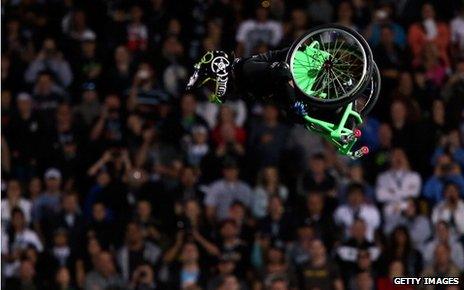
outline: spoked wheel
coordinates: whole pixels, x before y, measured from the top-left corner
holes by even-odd
[[[308,99],[309,103],[319,106],[332,107],[338,107],[354,100],[360,92],[364,91],[369,82],[372,69],[372,53],[365,39],[355,31],[340,25],[332,24],[318,27],[301,36],[292,46],[287,54],[287,58],[296,88]]]
[[[380,72],[376,63],[374,61],[373,65],[373,69],[369,84],[366,87],[363,92],[361,92],[354,102],[354,109],[363,116],[365,116],[370,113],[370,112],[376,103],[378,99],[380,93],[381,81],[381,77]]]

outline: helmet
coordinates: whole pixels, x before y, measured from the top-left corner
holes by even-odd
[[[229,77],[229,73],[231,66],[231,61],[229,58],[228,54],[223,51],[210,51],[203,55],[200,61],[194,65],[194,73],[190,78],[186,89],[189,90],[203,86],[207,84],[213,85],[214,92],[209,97],[209,101],[216,103],[222,103],[222,99],[227,90],[227,84]]]

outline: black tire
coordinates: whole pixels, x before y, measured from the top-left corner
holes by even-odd
[[[293,54],[303,41],[313,35],[330,29],[335,30],[340,30],[352,36],[361,46],[364,51],[366,60],[366,71],[365,75],[354,90],[351,91],[342,97],[334,99],[323,99],[310,96],[304,93],[296,86],[295,87],[298,95],[310,106],[329,108],[337,108],[351,102],[356,99],[358,94],[366,88],[370,80],[370,76],[372,72],[373,62],[372,52],[366,40],[357,32],[347,27],[336,24],[329,24],[325,25],[317,26],[298,38],[292,45],[287,53],[286,62],[291,66],[291,59]]]
[[[363,117],[369,114],[377,102],[380,94],[381,84],[381,77],[379,69],[376,63],[374,61],[373,63],[373,69],[371,78],[370,83],[371,81],[371,85],[372,88],[367,100],[364,105],[359,111],[362,117]],[[366,89],[367,90],[369,89],[369,85]]]

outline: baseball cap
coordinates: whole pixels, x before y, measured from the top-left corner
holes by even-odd
[[[61,179],[62,176],[60,171],[56,168],[51,168],[47,169],[44,175],[45,179]]]

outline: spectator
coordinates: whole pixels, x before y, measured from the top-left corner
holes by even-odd
[[[92,269],[93,261],[96,261],[97,257],[103,250],[98,240],[94,237],[88,237],[85,249],[81,252],[77,258],[76,263],[76,271],[75,275],[76,283],[80,288],[84,285],[86,274]]]
[[[191,130],[196,126],[200,125],[208,128],[206,121],[200,116],[196,112],[197,106],[197,102],[195,96],[189,93],[185,93],[180,100],[180,111],[174,115],[169,118],[161,129],[162,137],[163,141],[168,142],[175,144],[178,140],[182,140],[187,134],[191,133]]]
[[[84,289],[87,290],[91,290],[96,288],[105,289],[112,287],[117,289],[125,287],[122,277],[117,273],[113,258],[109,252],[102,252],[94,258],[94,268],[86,277]]]
[[[61,229],[66,231],[68,235],[69,240],[72,250],[77,250],[79,246],[82,241],[82,236],[84,232],[85,225],[83,216],[79,206],[79,202],[77,193],[68,193],[63,196],[61,210],[58,215],[54,219],[54,230]]]
[[[114,245],[116,241],[113,237],[115,230],[114,224],[113,223],[108,216],[109,216],[107,209],[103,203],[97,201],[92,207],[91,218],[88,224],[86,229],[86,233],[88,237],[96,238],[101,246],[106,249],[110,247],[110,245]]]
[[[366,169],[367,176],[369,181],[375,181],[375,177],[377,177],[379,173],[387,170],[389,163],[391,150],[393,145],[392,141],[393,135],[392,129],[390,125],[386,123],[384,123],[379,126],[378,133],[379,143],[379,147],[366,157],[366,161],[363,162]]]
[[[7,239],[6,247],[10,248],[8,252],[15,256],[15,258],[19,258],[20,252],[26,250],[30,246],[34,247],[38,252],[42,252],[44,248],[42,242],[41,242],[37,233],[27,227],[24,214],[19,208],[13,208],[11,215],[11,225],[9,227],[5,238]]]
[[[301,9],[293,9],[291,12],[291,20],[289,24],[289,27],[286,29],[284,38],[282,41],[283,44],[289,45],[299,37],[306,31],[309,26],[309,19],[308,15],[305,10]]]
[[[11,151],[12,155],[13,174],[17,175],[21,179],[26,180],[36,174],[37,167],[36,163],[39,156],[39,149],[37,145],[39,142],[39,136],[41,128],[41,123],[34,109],[31,95],[27,93],[21,93],[17,95],[16,102],[17,112],[11,118],[6,134],[10,151]],[[24,140],[29,140],[29,142],[24,142]]]
[[[373,240],[374,232],[380,225],[380,213],[375,207],[365,202],[365,194],[362,186],[358,184],[352,184],[347,190],[347,203],[344,205],[340,205],[336,210],[334,214],[334,219],[336,224],[344,228],[346,237],[356,220],[361,219],[365,222],[366,228],[366,238],[369,240]]]
[[[157,286],[155,279],[154,271],[150,265],[141,265],[136,269],[134,273],[134,277],[132,287],[137,290],[155,290]]]
[[[336,255],[336,259],[338,260],[343,274],[342,275],[347,282],[350,276],[356,268],[358,256],[359,256],[361,251],[367,251],[372,262],[378,261],[380,254],[380,250],[373,242],[369,241],[366,237],[366,233],[367,229],[366,222],[360,219],[355,220],[350,229],[350,236],[343,241],[340,245],[336,247],[335,251]]]
[[[451,41],[454,47],[453,48],[456,52],[456,54],[458,57],[463,55],[462,51],[464,50],[464,7],[461,5],[460,11],[458,15],[457,14],[450,23],[450,27]]]
[[[358,30],[357,26],[354,24],[353,19],[353,9],[352,5],[350,1],[342,1],[338,4],[337,11],[337,23],[350,28],[354,30]]]
[[[46,170],[44,175],[45,185],[45,191],[39,196],[34,201],[32,211],[32,218],[35,223],[40,223],[50,218],[59,211],[60,207],[61,191],[62,176],[60,171],[55,168],[50,168]]]
[[[384,254],[386,259],[382,260],[384,265],[390,265],[396,261],[400,261],[404,267],[403,272],[407,275],[416,276],[420,274],[422,270],[423,261],[421,253],[416,249],[412,243],[411,238],[409,232],[407,228],[403,226],[398,226],[390,235],[390,240],[387,249]]]
[[[347,176],[346,181],[345,179],[345,184],[341,184],[340,189],[339,195],[342,201],[346,201],[347,196],[347,192],[350,186],[355,183],[361,185],[365,194],[366,201],[370,203],[376,201],[374,188],[365,180],[364,175],[364,170],[361,164],[362,163],[354,162],[349,165]]]
[[[123,127],[123,121],[121,113],[121,102],[120,98],[116,95],[111,94],[106,96],[98,119],[91,130],[90,135],[90,141],[99,141],[103,142],[107,146],[112,146],[119,145],[122,141],[124,136]]]
[[[95,38],[95,32],[90,29],[87,24],[87,20],[86,16],[85,11],[81,10],[77,10],[68,14],[63,18],[62,23],[63,32],[71,39],[75,42],[79,42],[82,41],[86,38],[91,37]]]
[[[34,265],[32,261],[26,259],[26,260],[21,261],[18,271],[18,277],[6,281],[6,285],[5,289],[10,290],[15,290],[38,289],[36,278],[36,272],[34,268]]]
[[[72,290],[74,289],[74,285],[72,283],[71,279],[71,275],[69,269],[65,267],[61,267],[56,273],[55,283],[56,285],[54,289],[61,290]]]
[[[306,2],[308,3],[307,9],[311,20],[316,23],[323,24],[329,23],[332,21],[333,17],[333,7],[330,1],[324,0],[318,0],[314,1],[310,1]]]
[[[325,247],[321,240],[316,239],[311,242],[311,246],[310,250],[311,258],[310,262],[304,265],[299,271],[300,277],[300,288],[305,289],[312,289],[316,287],[322,289],[333,289],[340,290],[344,289],[338,268],[328,258]]]
[[[388,272],[387,277],[382,277],[377,280],[377,289],[381,290],[392,289],[413,290],[411,289],[415,289],[409,285],[396,285],[392,282],[394,278],[399,277],[403,277],[406,275],[405,268],[401,260],[393,260],[388,266]]]
[[[422,277],[430,277],[427,275],[434,275],[440,277],[458,277],[460,271],[458,267],[452,262],[455,252],[451,250],[448,244],[444,243],[438,243],[434,248],[432,253],[434,256],[434,262],[423,271]],[[435,288],[430,285],[422,288],[424,289],[431,290]]]
[[[77,62],[75,70],[77,72],[76,77],[76,83],[82,83],[86,81],[92,81],[97,82],[101,79],[103,66],[101,59],[98,55],[96,40],[95,34],[90,33],[86,33],[81,37],[80,48],[80,57],[77,58],[78,64]]]
[[[274,166],[278,164],[282,153],[285,147],[285,141],[288,135],[288,130],[287,126],[279,122],[279,112],[277,107],[273,105],[266,105],[263,109],[263,113],[261,122],[257,122],[251,126],[249,136],[249,145],[254,149],[249,153],[253,154],[256,165],[260,168],[267,166]]]
[[[255,187],[254,192],[252,209],[253,215],[257,218],[263,218],[266,214],[268,208],[269,200],[271,196],[278,196],[281,200],[285,202],[288,197],[288,190],[280,181],[278,174],[278,169],[274,167],[264,167],[260,172],[258,176],[258,185]]]
[[[291,284],[295,284],[296,278],[290,270],[289,266],[285,260],[285,256],[283,244],[278,243],[274,243],[268,248],[265,254],[264,259],[266,263],[259,273],[261,277],[258,281],[264,281],[264,286],[274,279],[278,277],[286,277]],[[259,288],[263,289],[261,282],[254,284]]]
[[[447,24],[439,21],[436,18],[435,8],[430,3],[426,3],[421,7],[422,16],[421,23],[415,23],[410,26],[408,33],[408,42],[411,48],[413,55],[413,63],[418,63],[426,43],[430,42],[436,44],[440,57],[444,60],[446,64],[449,64],[449,57],[447,53],[450,42],[450,32]]]
[[[73,74],[70,67],[69,63],[65,60],[62,53],[58,49],[54,39],[48,38],[44,40],[41,51],[38,54],[34,61],[32,61],[27,70],[25,74],[25,79],[29,84],[33,84],[39,80],[39,77],[42,72],[47,71],[56,79],[58,85],[64,88],[69,86],[73,80]]]
[[[232,256],[237,266],[236,270],[237,276],[244,278],[248,266],[250,261],[246,258],[250,256],[250,248],[246,241],[241,240],[239,236],[239,230],[238,226],[235,221],[228,219],[222,222],[220,226],[219,233],[220,234],[219,239],[217,243],[217,247],[220,253]]]
[[[144,241],[142,231],[140,225],[134,222],[128,224],[126,227],[125,245],[119,249],[117,256],[117,263],[121,271],[123,279],[127,281],[135,277],[134,273],[138,267],[145,263],[147,263],[153,267],[158,261],[161,255],[161,249],[150,241]]]
[[[368,272],[361,272],[356,275],[355,287],[352,289],[361,290],[366,290],[373,289],[374,285],[375,285],[374,280],[374,279],[370,273]]]
[[[61,267],[74,268],[76,261],[76,251],[69,246],[68,232],[64,229],[61,228],[56,230],[53,234],[51,245],[52,245],[50,249],[46,251],[42,257],[43,261],[42,262],[44,266],[43,272],[45,272],[47,277],[52,277]]]
[[[131,77],[134,69],[132,59],[133,61],[132,55],[129,51],[125,46],[118,46],[114,52],[114,65],[110,69],[108,73],[107,86],[114,89],[119,94],[124,93],[131,85]]]
[[[367,29],[367,34],[368,40],[373,46],[377,46],[381,43],[385,43],[387,37],[390,37],[392,41],[391,44],[397,48],[401,48],[405,46],[406,42],[406,34],[403,27],[397,23],[393,21],[394,16],[392,7],[388,4],[382,4],[374,13],[374,18],[371,25]],[[388,29],[389,35],[385,35],[386,31],[383,29]]]
[[[139,6],[135,5],[130,8],[130,14],[131,22],[127,26],[127,46],[130,51],[144,51],[147,49],[148,35],[148,30],[146,26],[142,21],[143,15],[144,14],[142,8]]]
[[[464,236],[464,202],[460,195],[460,188],[455,183],[450,183],[445,185],[443,194],[444,200],[440,202],[433,208],[432,217],[432,222],[436,224],[441,221],[444,221],[450,225],[451,229],[459,239]]]
[[[210,149],[208,142],[208,132],[206,127],[199,125],[201,126],[196,126],[192,128],[191,138],[187,138],[190,139],[186,141],[186,147],[188,163],[193,166],[198,167],[201,163],[202,159],[209,153]]]
[[[26,224],[29,224],[31,221],[31,216],[30,216],[32,204],[29,200],[23,197],[21,185],[17,180],[12,179],[7,183],[6,198],[2,199],[1,204],[1,209],[2,213],[1,218],[3,228],[8,227],[11,221],[12,210],[15,208],[18,208],[24,213],[25,217]]]
[[[236,264],[234,258],[230,255],[221,255],[217,264],[217,275],[212,278],[209,282],[207,288],[208,290],[213,289],[218,289],[219,285],[222,283],[225,278],[231,275],[235,272],[236,266]],[[244,282],[239,280],[239,284],[242,289],[246,289],[246,286]]]
[[[301,187],[300,190],[300,194],[304,195],[307,192],[312,190],[321,191],[327,192],[328,195],[334,195],[335,191],[336,182],[334,178],[328,171],[327,161],[322,153],[316,153],[309,158],[309,170],[303,173],[298,182]]]
[[[306,225],[311,227],[315,232],[318,238],[322,240],[327,248],[331,249],[332,245],[340,236],[337,232],[338,229],[335,223],[332,215],[330,214],[333,210],[329,205],[322,192],[318,191],[310,191],[307,197],[306,204],[306,212],[303,216],[301,222]]]
[[[251,203],[252,195],[250,187],[244,182],[239,179],[239,170],[236,161],[232,160],[225,160],[223,167],[223,178],[214,182],[210,185],[205,197],[206,214],[210,221],[226,219],[227,215],[228,209],[233,202],[237,200],[242,202],[248,207]]]
[[[278,45],[283,36],[282,27],[280,23],[269,19],[269,10],[262,6],[258,6],[255,11],[255,18],[242,22],[238,28],[236,36],[238,55],[246,57],[253,53],[256,49],[258,45],[265,44],[274,47]]]
[[[282,199],[278,196],[271,196],[269,199],[269,205],[267,209],[267,214],[260,222],[260,229],[259,233],[266,239],[270,241],[280,241],[278,242],[286,241],[284,242],[290,241],[293,237],[292,233],[294,229],[293,228],[293,222],[292,217],[290,213],[286,212]]]
[[[273,279],[267,284],[269,284],[268,289],[271,290],[289,290],[290,288],[288,281],[285,278],[281,277],[277,277]]]
[[[390,169],[380,174],[377,180],[376,189],[377,201],[384,203],[385,207],[394,205],[400,208],[407,198],[412,197],[416,197],[419,195],[421,187],[421,179],[418,173],[411,170],[409,164],[409,162],[405,153],[402,149],[397,148],[392,150]]]
[[[185,242],[181,248],[178,259],[175,261],[169,261],[168,267],[169,266],[167,275],[162,280],[169,289],[182,289],[192,287],[202,287],[205,285],[206,273],[201,270],[200,263],[200,257],[199,250],[196,244],[192,242]]]
[[[432,159],[434,162],[440,156],[446,153],[450,154],[452,157],[459,165],[462,169],[464,166],[464,148],[461,144],[459,132],[458,130],[451,130],[449,134],[442,137],[443,140],[439,146],[437,146]]]
[[[433,175],[427,180],[424,186],[423,195],[430,203],[434,204],[444,199],[443,192],[444,185],[448,182],[452,182],[458,185],[460,189],[459,192],[463,193],[464,187],[464,178],[461,174],[461,170],[457,164],[453,162],[452,158],[448,154],[443,154],[437,159]]]
[[[384,227],[385,234],[390,234],[393,230],[399,226],[403,226],[407,227],[409,235],[411,238],[413,246],[416,249],[422,250],[425,243],[430,237],[432,233],[429,219],[419,212],[418,202],[412,198],[409,198],[405,204],[399,208],[392,205],[384,208],[384,218],[385,222]]]
[[[437,256],[436,250],[441,246],[438,245],[442,244],[445,245],[451,250],[452,256],[449,257],[453,262],[458,269],[461,270],[464,268],[464,251],[462,246],[455,238],[450,232],[450,228],[449,224],[443,221],[439,221],[435,226],[434,239],[428,242],[425,246],[423,252],[423,256],[425,261],[425,265],[432,265],[440,261],[434,260],[437,258],[441,258],[441,256]]]
[[[100,113],[101,107],[98,96],[97,88],[95,83],[91,82],[87,82],[82,85],[82,96],[79,104],[75,107],[74,111],[79,120],[82,120],[86,127],[90,127],[93,123],[98,117]]]
[[[378,65],[382,75],[388,84],[391,84],[397,80],[400,70],[403,66],[404,58],[404,52],[402,48],[398,44],[394,42],[394,32],[393,27],[388,25],[384,25],[379,28],[379,39],[378,44],[374,46],[374,55],[377,56],[376,61]]]

